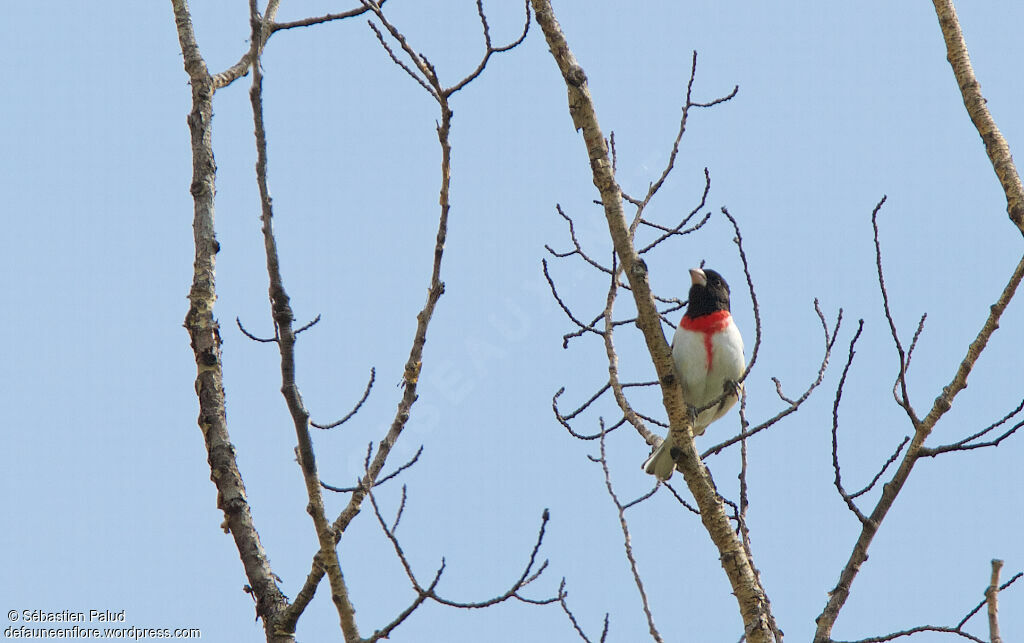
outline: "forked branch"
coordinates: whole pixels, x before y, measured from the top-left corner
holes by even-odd
[[[637,325],[643,333],[661,384],[663,401],[671,424],[669,435],[673,446],[680,449],[680,462],[684,477],[700,508],[702,521],[721,555],[721,559],[740,607],[747,639],[752,643],[766,643],[773,638],[766,617],[768,605],[757,584],[752,567],[739,540],[733,532],[724,508],[696,451],[692,437],[692,424],[675,371],[670,349],[666,341],[648,280],[647,267],[636,253],[622,207],[622,194],[615,177],[608,147],[597,120],[595,109],[587,84],[587,76],[572,54],[548,0],[532,0],[535,15],[544,33],[550,50],[566,84],[570,114],[577,130],[582,130],[594,183],[598,190],[618,260],[629,282],[637,308]]]
[[[892,478],[882,488],[882,493],[872,512],[866,516],[861,515],[862,529],[836,585],[832,590],[827,604],[818,619],[814,643],[827,643],[832,641],[831,630],[850,593],[851,586],[868,555],[868,548],[919,458],[925,455],[935,455],[936,451],[925,448],[924,443],[931,434],[936,424],[951,407],[957,394],[967,386],[967,379],[992,335],[998,327],[1000,319],[1024,277],[1024,257],[1022,257],[997,300],[989,308],[989,314],[950,381],[936,398],[929,412],[919,420],[905,393],[898,400],[906,403],[905,409],[914,429],[911,440]],[[898,380],[904,388],[907,359],[899,340],[885,294],[879,249],[877,257],[880,286],[883,290],[884,309],[901,362]],[[885,199],[876,206],[872,216],[872,227],[877,231],[877,213]]]
[[[282,277],[273,224],[273,208],[269,190],[267,171],[268,159],[262,97],[262,73],[260,57],[266,24],[259,14],[255,0],[250,0],[250,17],[252,26],[250,58],[252,67],[252,86],[250,92],[257,152],[256,174],[261,206],[261,218],[269,286],[269,297],[279,351],[282,384],[281,390],[292,418],[298,443],[297,452],[308,499],[307,510],[313,521],[320,548],[316,555],[327,574],[331,585],[331,596],[339,615],[340,624],[346,641],[358,641],[359,635],[351,602],[336,551],[337,537],[326,515],[309,425],[309,415],[296,382],[295,345],[297,333],[293,327],[294,316]]]
[[[954,626],[921,625],[881,635],[860,639],[856,641],[832,641],[832,643],[883,643],[925,632],[952,634],[975,643],[1001,643],[997,613],[997,598],[999,593],[1007,588],[1024,575],[1020,573],[1015,574],[1010,580],[999,586],[999,573],[1002,567],[1003,561],[993,559],[990,585],[984,590],[985,598],[971,610]],[[963,629],[971,619],[986,606],[987,610],[989,635],[984,639],[967,632]]]

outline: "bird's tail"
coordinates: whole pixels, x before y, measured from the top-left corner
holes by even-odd
[[[675,464],[671,455],[671,449],[669,440],[665,439],[660,446],[655,449],[647,460],[643,463],[643,468],[646,473],[656,476],[658,480],[665,481],[671,477],[675,469]]]

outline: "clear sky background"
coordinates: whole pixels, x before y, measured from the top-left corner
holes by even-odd
[[[1007,219],[1002,193],[961,102],[932,7],[928,2],[624,3],[560,0],[554,8],[590,83],[604,131],[616,134],[620,184],[636,196],[661,172],[675,133],[693,49],[700,52],[694,100],[711,100],[739,85],[738,97],[718,109],[693,111],[675,172],[647,214],[668,225],[698,204],[705,166],[713,178],[705,230],[658,250],[648,261],[657,293],[685,298],[688,268],[704,260],[732,282],[736,320],[752,347],[754,320],[723,204],[740,220],[760,303],[765,339],[747,385],[751,421],[781,410],[771,376],[795,395],[815,378],[823,346],[813,298],[832,321],[841,306],[845,318],[825,382],[799,413],[750,441],[750,523],[757,562],[787,640],[807,640],[860,528],[831,485],[832,399],[857,319],[866,323],[840,409],[842,469],[851,490],[864,485],[911,428],[890,395],[897,363],[876,282],[869,213],[888,194],[880,219],[893,314],[906,343],[924,311],[929,317],[910,372],[910,395],[922,414],[951,377],[1022,252],[1021,236]],[[234,543],[223,533],[197,419],[193,358],[183,326],[192,269],[188,88],[169,1],[110,4],[25,2],[5,6],[0,122],[4,233],[0,237],[4,300],[0,417],[3,439],[0,606],[8,610],[125,610],[129,626],[199,627],[209,641],[263,640]],[[521,572],[545,508],[552,512],[542,552],[550,567],[527,593],[535,599],[554,595],[563,576],[578,620],[593,638],[610,611],[610,641],[643,641],[647,630],[600,468],[586,459],[598,445],[572,439],[551,416],[551,396],[562,386],[568,409],[589,397],[607,377],[602,345],[591,337],[560,347],[571,326],[547,292],[540,265],[545,246],[569,249],[560,202],[596,257],[611,252],[580,136],[571,129],[563,83],[535,24],[520,49],[493,59],[485,75],[454,97],[452,211],[443,275],[447,287],[429,331],[418,404],[391,462],[400,463],[425,444],[420,462],[402,477],[410,492],[399,535],[422,579],[447,557],[442,594],[466,602],[500,594]],[[298,344],[298,381],[314,419],[329,422],[351,409],[374,366],[378,382],[360,415],[336,433],[314,435],[323,480],[345,486],[358,475],[367,443],[379,440],[393,415],[418,310],[425,297],[437,218],[439,170],[435,103],[388,59],[362,18],[273,36],[264,56],[271,187],[285,282],[299,322],[324,317]],[[294,596],[308,572],[315,545],[273,346],[249,342],[233,324],[237,315],[254,334],[271,335],[246,77],[215,95],[214,145],[218,164],[218,316],[222,326],[229,427],[261,537],[286,594]],[[1021,441],[920,462],[880,532],[833,635],[852,640],[922,624],[953,625],[982,598],[992,557],[1006,559],[1005,579],[1024,568]],[[725,578],[699,520],[662,492],[628,514],[658,629],[671,641],[737,641],[743,629]],[[965,2],[958,8],[973,62],[993,115],[1019,159],[1024,141],[1023,4]],[[952,442],[989,424],[1020,403],[1024,316],[1017,300],[930,444]],[[559,608],[507,604],[475,613],[427,604],[394,633],[392,641],[578,641]],[[345,535],[339,550],[362,631],[370,634],[411,602],[414,594],[367,507]],[[386,12],[450,84],[475,67],[483,45],[473,2],[389,1]],[[192,6],[199,45],[213,71],[231,66],[248,47],[247,2],[195,1]],[[607,439],[613,480],[623,500],[645,493],[653,481],[638,468],[649,449],[630,428]],[[606,278],[571,259],[552,261],[552,273],[579,317],[590,319],[604,306]],[[337,616],[324,585],[298,626],[300,641],[338,640]],[[622,327],[617,340],[624,379],[649,380],[654,372],[636,329]],[[487,8],[496,43],[514,38],[523,24],[518,2],[489,2]],[[1001,595],[1004,640],[1024,638],[1024,586]],[[738,450],[708,460],[722,493],[737,497]],[[319,0],[282,3],[282,21],[350,7]],[[607,399],[576,424],[584,433],[619,415]],[[707,447],[739,429],[734,412],[697,441]],[[400,486],[391,482],[377,494],[388,512],[397,508]],[[638,406],[660,417],[655,396],[636,396]],[[328,497],[334,516],[347,498]],[[624,292],[619,316],[631,316]]]

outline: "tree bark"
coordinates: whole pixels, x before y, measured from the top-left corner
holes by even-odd
[[[184,324],[189,334],[197,366],[195,386],[200,408],[198,423],[204,438],[213,482],[217,489],[218,506],[224,513],[223,528],[233,536],[248,580],[248,590],[255,598],[257,615],[263,619],[267,641],[275,643],[294,642],[293,633],[277,631],[274,625],[287,606],[287,601],[279,587],[253,522],[244,486],[227,429],[219,328],[213,312],[216,299],[215,278],[216,255],[219,249],[214,227],[215,164],[212,146],[212,103],[214,83],[197,45],[186,0],[172,0],[179,42],[184,56],[184,65],[191,82],[193,106],[188,118],[193,159],[193,176],[190,190],[194,201],[193,223],[195,250],[193,282],[189,294],[190,305]]]
[[[637,325],[642,331],[656,369],[670,423],[669,439],[682,455],[676,460],[700,509],[702,522],[720,553],[720,559],[738,602],[744,625],[746,640],[752,643],[767,643],[773,637],[769,624],[769,609],[766,597],[760,590],[750,561],[729,522],[725,509],[697,452],[692,437],[692,424],[675,371],[670,349],[664,335],[650,286],[646,264],[636,253],[623,211],[621,191],[617,183],[605,139],[598,123],[585,72],[575,59],[555,17],[549,0],[531,0],[535,14],[567,86],[569,111],[577,131],[582,130],[595,185],[599,191],[614,247],[629,282],[638,310]]]

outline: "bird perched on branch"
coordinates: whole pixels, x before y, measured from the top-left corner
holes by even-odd
[[[703,434],[708,425],[722,417],[737,401],[740,390],[738,382],[745,369],[742,337],[730,314],[730,293],[728,284],[715,270],[689,269],[692,283],[690,288],[687,309],[675,333],[672,344],[672,353],[677,373],[682,385],[685,402],[697,411],[693,425],[693,433],[695,437]],[[663,481],[671,477],[676,467],[670,452],[671,446],[667,437],[643,464],[644,471]],[[719,400],[707,409],[700,409]]]

